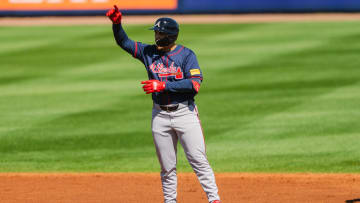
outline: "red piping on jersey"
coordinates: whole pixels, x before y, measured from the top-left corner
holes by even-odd
[[[198,78],[202,80],[204,79],[200,76],[192,76],[189,78]]]
[[[133,42],[135,43],[135,48],[134,57],[136,58],[138,47],[137,42]]]
[[[169,93],[167,91],[166,94],[168,98],[168,104],[170,104],[170,100]],[[166,78],[166,83],[167,81],[167,76]]]
[[[169,94],[167,91],[166,93],[168,100],[168,104],[170,104],[170,99]],[[169,59],[167,56],[167,60],[166,64],[167,70],[169,68],[168,65],[168,59]],[[168,79],[168,76],[166,76],[166,83]]]
[[[177,54],[181,52],[183,50],[184,46],[182,46],[178,51],[167,56],[172,56]]]
[[[165,98],[162,94],[161,98],[161,102],[165,101]],[[160,80],[162,82],[163,82],[163,78],[162,76],[161,78],[159,74]]]

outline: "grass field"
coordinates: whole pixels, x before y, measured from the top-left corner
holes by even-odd
[[[311,23],[278,23],[195,25],[182,25],[179,42],[195,51],[204,74],[204,81],[199,94],[196,98],[205,134],[208,158],[215,172],[360,172],[360,57],[360,22],[315,22]],[[85,172],[89,171],[106,172],[158,172],[159,168],[152,139],[150,127],[152,101],[150,97],[142,92],[140,81],[146,79],[147,75],[142,64],[116,46],[110,25],[98,26],[4,27],[0,27],[0,172],[42,172]],[[132,39],[148,43],[153,43],[153,32],[146,30],[150,25],[128,25],[124,27]],[[191,171],[181,148],[178,153],[178,171]]]

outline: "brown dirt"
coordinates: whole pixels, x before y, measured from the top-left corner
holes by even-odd
[[[191,23],[195,24],[212,23],[243,23],[266,22],[283,22],[306,21],[356,21],[360,20],[360,13],[313,13],[309,14],[257,14],[219,15],[166,15],[175,19],[180,23]],[[103,16],[99,16],[95,17],[21,17],[6,17],[0,18],[0,26],[19,26],[42,25],[88,25],[107,24],[111,24],[107,17]],[[145,16],[124,16],[122,21],[126,24],[151,24],[161,16],[155,15],[147,15]]]
[[[57,174],[53,173],[49,174],[21,173],[0,173],[0,202],[5,203],[121,203],[157,203],[162,202],[162,195],[160,177],[158,173],[103,173]],[[303,203],[310,202],[337,203],[360,198],[360,174],[265,174],[243,173],[221,173],[216,175],[216,178],[222,200],[223,203],[235,203],[239,202],[250,203],[258,202],[275,203],[294,202]],[[207,203],[206,197],[193,173],[179,173],[178,198],[178,203]]]

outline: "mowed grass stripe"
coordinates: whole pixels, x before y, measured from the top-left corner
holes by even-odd
[[[359,129],[357,122],[360,116],[360,112],[354,112],[358,103],[348,102],[349,96],[342,99],[329,97],[329,95],[336,95],[337,97],[345,92],[349,93],[354,89],[359,88],[358,84],[352,86],[339,89],[304,103],[286,111],[275,113],[246,125],[241,127],[241,131],[234,130],[226,133],[225,137],[230,140],[241,140],[241,145],[230,141],[221,143],[220,137],[214,137],[219,144],[213,144],[212,148],[217,148],[213,156],[217,156],[216,152],[221,151],[225,148],[229,151],[225,157],[231,157],[235,160],[233,167],[243,169],[250,167],[251,171],[259,169],[259,162],[248,161],[249,157],[256,160],[260,157],[268,160],[266,167],[271,171],[276,171],[280,168],[284,168],[287,171],[299,172],[300,167],[303,172],[318,172],[322,171],[333,172],[354,172],[358,171],[358,163],[356,157],[360,155],[355,143],[359,138]],[[233,151],[241,151],[242,156],[234,158]],[[351,100],[359,101],[359,96],[353,96]]]
[[[119,53],[121,49],[114,49],[114,40],[105,37],[106,41],[106,49],[103,48],[104,36],[111,37],[112,33],[109,29],[94,27],[84,29],[80,28],[74,29],[71,27],[57,27],[53,28],[31,27],[28,29],[34,31],[22,37],[12,38],[21,44],[25,41],[30,41],[34,38],[43,38],[48,39],[48,43],[44,46],[36,46],[16,52],[11,52],[7,55],[1,56],[7,60],[2,60],[2,68],[8,70],[1,76],[1,84],[0,88],[3,101],[2,109],[4,114],[8,119],[3,123],[4,127],[1,129],[7,128],[13,130],[17,127],[31,126],[31,125],[53,119],[62,114],[68,114],[84,111],[106,105],[108,105],[115,100],[103,99],[100,97],[105,94],[105,98],[111,95],[116,97],[116,95],[104,93],[124,92],[123,90],[135,89],[135,79],[130,86],[129,77],[120,71],[135,69],[133,65],[126,63],[118,64],[118,59],[128,57]],[[93,53],[99,49],[99,47],[105,51],[98,54],[102,55],[94,61]],[[22,30],[28,28],[17,28],[14,32],[18,35]],[[14,116],[14,108],[15,106],[18,117]],[[98,39],[95,43],[89,39]],[[91,94],[96,95],[95,101]],[[132,91],[125,91],[131,95]],[[14,105],[6,105],[6,103],[11,103]],[[31,119],[24,119],[31,116]],[[15,128],[10,125],[17,125]],[[104,57],[108,53],[109,57]],[[110,71],[115,74],[109,74]],[[78,42],[80,38],[81,43]],[[89,49],[94,51],[90,52]]]
[[[3,133],[2,152],[9,156],[3,156],[5,161],[9,159],[14,161],[20,166],[28,167],[26,163],[31,162],[36,162],[36,166],[32,166],[31,171],[46,170],[80,170],[86,161],[88,170],[91,170],[92,165],[101,166],[112,168],[111,164],[98,163],[105,156],[107,161],[115,154],[122,160],[127,161],[121,157],[133,157],[134,149],[129,152],[118,146],[137,143],[123,140],[132,133],[119,133],[118,127],[120,122],[134,126],[134,122],[128,122],[133,119],[118,107],[126,107],[122,103],[118,104],[117,100],[127,96],[131,97],[135,85],[131,83],[130,77],[112,74],[117,70],[134,68],[127,67],[128,63],[117,64],[116,60],[122,57],[118,52],[114,52],[117,56],[110,59],[105,58],[98,62],[90,61],[79,65],[77,61],[82,59],[77,53],[67,48],[75,45],[74,51],[81,47],[86,54],[86,47],[81,44],[71,43],[70,38],[60,42],[66,45],[57,44],[56,54],[65,53],[66,59],[75,61],[73,65],[47,72],[39,71],[40,76],[31,78],[30,80],[3,85],[6,100],[12,99],[20,104],[22,108],[18,113],[18,117],[14,119],[30,120],[29,124],[20,124],[20,128],[13,129],[9,132]],[[117,151],[99,149],[103,145],[109,147],[109,143],[119,147]],[[138,136],[130,136],[136,140],[142,138],[141,133],[137,133]],[[43,49],[35,48],[32,52],[42,53]],[[12,168],[11,164],[6,164],[3,169]],[[30,102],[24,103],[18,99],[23,98]],[[94,127],[88,127],[83,126],[89,122]],[[123,120],[119,120],[113,115],[122,116]],[[52,165],[49,169],[49,163],[57,162],[59,164]],[[22,142],[14,142],[14,137],[18,138]],[[126,155],[121,156],[118,151],[124,151]],[[12,114],[9,110],[7,116],[11,118]],[[143,144],[140,149],[147,149]],[[110,124],[102,120],[112,121]],[[104,150],[103,155],[97,153]],[[84,160],[84,156],[92,159]],[[114,46],[112,40],[110,48]],[[107,30],[103,33],[112,33]],[[29,116],[33,119],[24,119]],[[120,129],[126,128],[123,124]],[[42,164],[45,159],[48,163]],[[86,55],[91,60],[91,56]]]
[[[357,105],[357,100],[349,92],[359,90],[356,53],[359,43],[356,37],[360,32],[356,23],[283,23],[224,25],[183,25],[179,42],[191,48],[196,52],[205,77],[200,93],[197,98],[206,139],[208,157],[215,171],[302,172],[359,172],[357,154],[354,147],[345,147],[357,141],[359,129],[354,124],[358,119],[358,111],[348,112]],[[38,60],[29,60],[22,51],[9,53],[10,59],[1,64],[8,71],[7,77],[14,80],[0,84],[0,102],[6,116],[0,127],[1,171],[158,171],[159,167],[152,141],[150,128],[151,110],[151,100],[141,92],[139,81],[147,77],[142,64],[115,46],[110,26],[84,26],[79,28],[69,27],[56,27],[57,32],[48,31],[56,38],[66,37],[54,43],[58,49],[47,46],[33,47],[32,52],[36,57],[48,59],[41,64]],[[149,43],[153,42],[153,33],[145,31],[144,26],[124,26],[133,39]],[[179,171],[191,171],[183,153],[179,150]],[[47,28],[33,27],[34,35],[38,35],[40,29],[46,36]],[[45,66],[54,62],[54,72]],[[335,117],[347,117],[339,122]],[[18,114],[13,114],[18,107]],[[31,77],[25,80],[20,77]]]
[[[209,84],[205,78],[204,83],[204,88],[199,96],[204,97],[204,95],[212,98],[201,99],[199,102],[205,101],[214,105],[222,103],[230,102],[231,105],[224,105],[221,109],[214,111],[211,109],[208,113],[216,115],[220,110],[220,113],[231,112],[231,109],[236,109],[241,115],[246,114],[245,118],[256,119],[258,118],[257,114],[266,114],[284,110],[289,107],[300,104],[312,97],[331,91],[334,88],[350,85],[358,80],[353,74],[345,75],[351,78],[336,78],[343,70],[340,68],[347,60],[352,61],[357,58],[351,56],[328,67],[328,58],[332,57],[337,60],[333,55],[321,57],[320,55],[322,50],[332,49],[325,46],[334,42],[324,38],[324,45],[313,49],[297,50],[294,52],[289,51],[287,54],[282,54],[269,60],[260,61],[252,65],[235,67],[230,70],[225,70],[217,69],[221,73],[211,76]],[[227,115],[222,122],[231,124],[234,117],[239,119],[243,116],[233,115]],[[357,67],[349,66],[351,72],[357,71]],[[226,95],[230,95],[237,102],[231,102]],[[217,92],[218,97],[214,97],[214,92]],[[254,113],[255,117],[249,117]],[[312,60],[312,65],[308,62]]]
[[[354,164],[344,166],[338,165],[334,168],[329,169],[324,165],[334,164],[330,155],[327,160],[317,156],[315,144],[307,147],[307,143],[312,143],[313,136],[324,136],[329,134],[342,137],[347,145],[352,145],[351,150],[344,148],[339,153],[340,157],[344,158],[345,152],[359,154],[354,151],[355,147],[351,143],[355,141],[356,134],[360,129],[356,124],[359,117],[359,112],[353,113],[349,118],[348,114],[358,108],[354,107],[359,104],[359,100],[354,100],[347,109],[343,109],[344,101],[328,100],[318,101],[316,98],[329,94],[335,91],[341,96],[341,92],[335,90],[348,86],[352,89],[358,88],[359,75],[357,67],[353,65],[357,61],[356,54],[347,53],[344,57],[337,57],[338,52],[342,53],[341,49],[352,50],[356,43],[351,46],[346,46],[343,42],[355,35],[354,34],[324,39],[322,46],[302,51],[293,52],[279,57],[275,57],[271,62],[267,60],[252,66],[235,68],[226,75],[227,80],[232,76],[243,75],[247,67],[250,74],[265,74],[270,77],[264,77],[256,83],[242,85],[240,78],[237,86],[233,86],[226,82],[226,87],[217,86],[216,90],[231,88],[230,92],[234,95],[241,94],[237,97],[230,98],[239,101],[238,105],[227,108],[222,111],[230,111],[237,108],[246,111],[235,116],[229,116],[218,125],[226,125],[221,129],[229,129],[231,120],[240,118],[239,127],[226,131],[226,135],[214,137],[214,144],[208,148],[214,146],[221,150],[226,147],[228,156],[233,157],[234,151],[239,151],[235,156],[243,153],[245,157],[238,157],[233,159],[234,164],[230,171],[235,169],[242,170],[248,167],[250,162],[254,164],[249,171],[258,170],[258,161],[253,162],[245,159],[249,154],[249,147],[254,160],[258,155],[267,157],[271,164],[260,167],[261,171],[266,167],[271,171],[281,169],[285,171],[299,170],[299,165],[281,165],[277,159],[283,155],[285,163],[291,163],[287,155],[298,148],[304,149],[302,153],[313,155],[313,160],[301,167],[301,171],[310,171],[313,162],[318,158],[325,160],[313,171],[319,171],[322,165],[325,171],[339,172],[345,168],[352,172],[359,170],[359,166],[350,161],[346,162]],[[337,141],[332,142],[328,137],[320,138],[324,144],[318,147],[328,151],[338,150]],[[326,113],[314,118],[312,113],[319,108],[325,106]],[[249,112],[264,113],[264,118],[257,116],[251,117]],[[342,114],[330,114],[335,109],[341,109]],[[300,112],[292,112],[300,106],[304,106],[304,110]],[[243,144],[233,144],[234,139],[243,140]],[[259,97],[263,92],[265,97],[260,99],[253,96],[252,91]],[[226,98],[220,101],[215,98],[211,103],[226,102]],[[278,118],[279,113],[289,115],[285,118]],[[296,115],[301,113],[309,115],[301,118]],[[226,171],[225,167],[221,167],[224,163],[220,161],[219,167]],[[274,152],[278,153],[277,157],[271,156]],[[287,96],[293,102],[289,104],[289,99],[284,100]],[[338,122],[339,117],[347,117]],[[299,135],[304,136],[300,139],[296,139]],[[276,69],[282,70],[275,74]],[[208,89],[210,95],[213,89]],[[245,74],[244,80],[249,78]],[[252,78],[259,79],[259,77],[253,76]],[[261,104],[266,104],[262,109]],[[292,71],[284,71],[288,68]],[[234,74],[234,70],[240,73]],[[346,96],[344,100],[350,100]],[[311,102],[314,98],[317,102]],[[294,127],[294,123],[300,126]],[[280,145],[284,141],[286,145]],[[215,157],[219,151],[215,151]],[[226,157],[224,162],[229,161]],[[308,107],[315,107],[314,110]],[[272,102],[277,102],[272,106]],[[259,111],[254,111],[255,107]]]

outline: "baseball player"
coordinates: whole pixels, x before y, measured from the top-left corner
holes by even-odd
[[[159,18],[151,29],[155,31],[155,45],[150,45],[130,40],[122,27],[121,22],[122,15],[115,4],[114,9],[109,10],[106,14],[113,23],[113,31],[116,42],[123,49],[144,64],[150,80],[142,81],[143,89],[146,94],[152,93],[153,106],[152,115],[152,134],[157,154],[161,167],[161,179],[164,198],[164,203],[172,203],[176,202],[177,192],[177,177],[176,173],[177,155],[177,143],[180,142],[184,149],[188,161],[192,167],[198,178],[202,187],[210,203],[220,203],[220,200],[214,174],[207,159],[203,134],[198,114],[197,107],[194,102],[194,97],[198,93],[203,77],[196,57],[193,51],[181,45],[174,43],[177,39],[179,31],[179,26],[177,22],[170,18]]]

